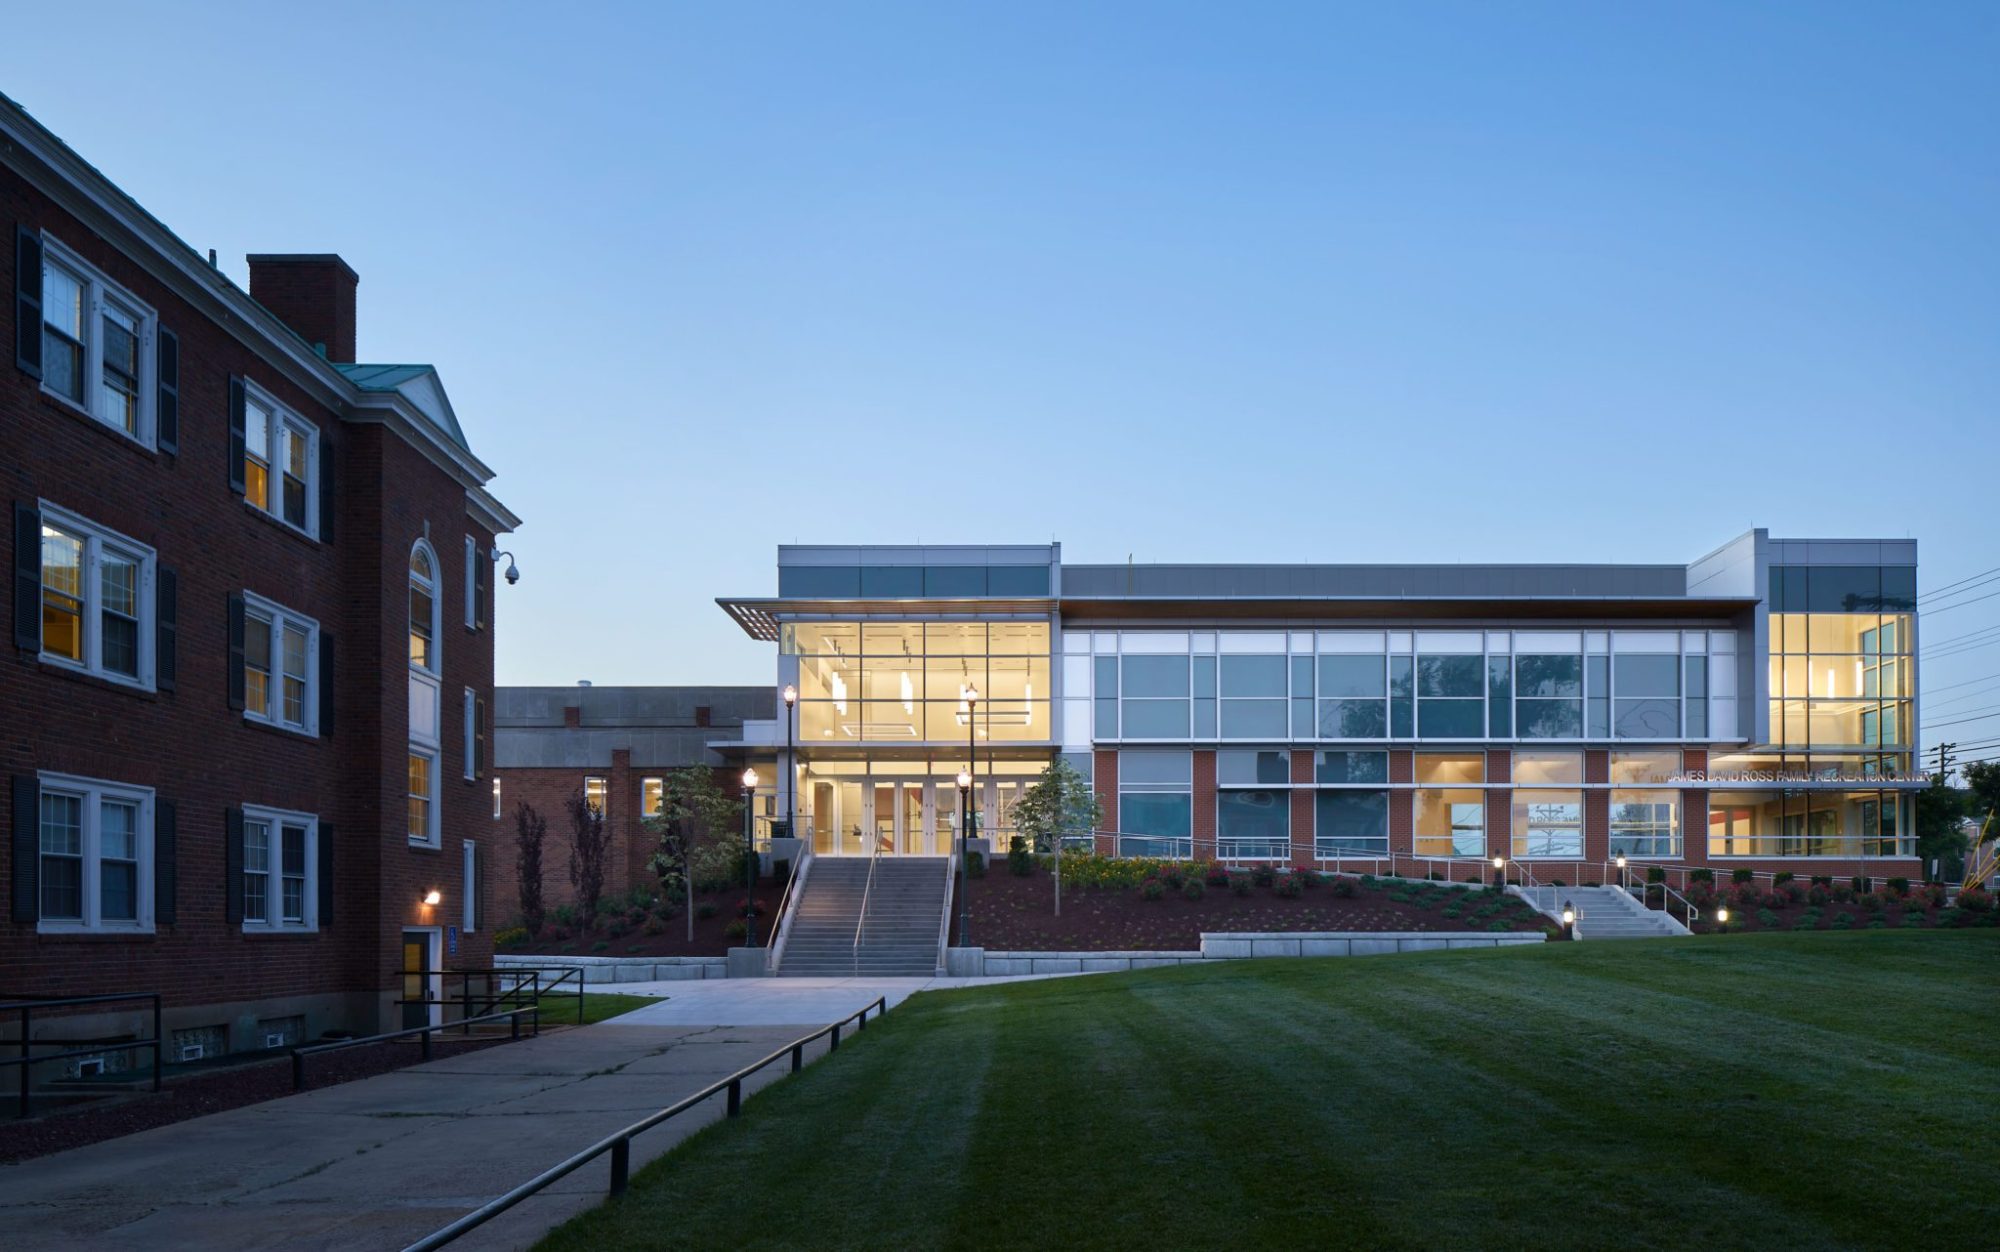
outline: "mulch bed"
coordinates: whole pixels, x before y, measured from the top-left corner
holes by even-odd
[[[588,932],[562,927],[552,916],[540,936],[524,943],[504,944],[498,949],[502,955],[577,955],[615,957],[725,956],[729,948],[743,945],[745,940],[727,935],[728,924],[736,918],[745,895],[741,887],[731,892],[697,893],[692,942],[688,937],[688,921],[685,909],[677,909],[668,917],[659,905],[648,908],[618,908],[600,913],[597,926]],[[769,943],[769,917],[783,896],[784,883],[761,879],[755,897],[761,907],[759,943]],[[700,916],[704,904],[713,908],[711,917]]]
[[[167,1078],[160,1093],[145,1091],[7,1124],[0,1138],[0,1164],[24,1160],[293,1094],[290,1059],[286,1056],[244,1065]],[[306,1058],[308,1091],[393,1071],[424,1060],[414,1040],[359,1047]],[[451,1038],[439,1035],[434,1044],[433,1059],[446,1059],[507,1042],[507,1038]]]
[[[971,942],[992,951],[1040,951],[1197,950],[1202,932],[1391,931],[1439,932],[1540,931],[1554,935],[1560,929],[1516,897],[1408,880],[1382,879],[1367,883],[1351,898],[1336,897],[1330,884],[1319,883],[1294,898],[1280,897],[1272,886],[1253,886],[1248,896],[1235,896],[1228,888],[1207,887],[1201,900],[1190,900],[1171,888],[1159,899],[1148,901],[1137,887],[1065,888],[1060,918],[1053,914],[1053,876],[1040,866],[1028,877],[1013,876],[1002,861],[971,883],[968,892]],[[1492,903],[1498,911],[1474,918],[1473,914]],[[1445,910],[1457,906],[1460,916],[1445,916]]]
[[[1831,898],[1822,905],[1777,900],[1767,893],[1753,905],[1719,900],[1729,904],[1730,916],[1726,929],[1729,933],[1766,931],[1928,929],[1994,926],[2000,919],[1990,908],[1939,908],[1924,900],[1850,895],[1847,900]],[[1698,933],[1717,933],[1725,929],[1715,923],[1716,906],[1712,904],[1702,910],[1704,915],[1693,928]]]

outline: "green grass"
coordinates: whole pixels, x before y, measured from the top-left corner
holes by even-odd
[[[1881,933],[1740,936],[1309,961],[1262,960],[919,995],[826,1059],[754,1096],[741,1119],[707,1128],[639,1174],[628,1197],[568,1222],[540,1246],[594,1252],[607,1248],[1198,1247],[1986,1247],[2000,1218],[2000,933]]]
[[[663,997],[586,992],[583,997],[583,1024],[591,1024],[612,1018],[660,1001]],[[577,1025],[577,1006],[575,994],[544,997],[537,1001],[542,1026]]]

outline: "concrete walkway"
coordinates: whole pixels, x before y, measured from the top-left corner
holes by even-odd
[[[9,1249],[204,1249],[368,1249],[400,1248],[610,1133],[884,995],[895,1005],[920,989],[1004,980],[886,979],[773,979],[619,985],[617,991],[672,997],[617,1019],[159,1128],[0,1169],[0,1246]],[[605,1198],[609,1158],[578,1171],[458,1243],[477,1249],[524,1249],[555,1225]],[[719,1098],[633,1141],[633,1170],[724,1113]],[[751,1091],[785,1075],[782,1062],[749,1084]],[[824,1040],[808,1049],[809,1059],[825,1055]]]

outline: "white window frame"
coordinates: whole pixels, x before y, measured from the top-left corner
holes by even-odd
[[[158,319],[155,311],[46,231],[42,236],[44,271],[51,267],[68,271],[83,289],[83,336],[82,395],[71,398],[42,381],[42,393],[149,450],[157,448],[156,421]],[[121,423],[114,423],[99,414],[97,404],[103,385],[103,318],[107,303],[121,306],[138,324],[137,433],[127,431]]]
[[[81,920],[43,918],[37,897],[37,933],[153,933],[155,926],[155,812],[154,789],[97,779],[43,772],[38,775],[40,795],[63,794],[81,798]],[[101,807],[105,800],[129,802],[137,805],[137,856],[136,921],[104,920],[101,915]],[[37,855],[39,859],[40,809],[37,805]]]
[[[474,631],[478,628],[477,613],[477,568],[475,563],[479,557],[478,546],[474,536],[467,535],[464,542],[463,609],[464,626]]]
[[[248,918],[248,883],[244,884],[246,896],[245,920],[240,924],[243,933],[314,933],[319,929],[318,904],[319,881],[318,862],[318,820],[317,815],[245,804],[241,811],[246,824],[253,821],[266,824],[270,831],[270,858],[266,875],[265,921],[253,921]],[[283,828],[286,824],[305,828],[303,922],[283,922]]]
[[[157,556],[152,548],[41,499],[38,503],[43,525],[71,532],[84,540],[82,583],[84,659],[81,663],[37,647],[42,662],[146,691],[155,690],[156,596]],[[108,671],[102,662],[101,569],[103,547],[108,546],[139,562],[139,576],[135,592],[138,627],[138,673],[135,677]]]
[[[463,692],[463,757],[462,776],[465,781],[475,781],[477,776],[476,744],[477,740],[477,698],[474,690],[468,686]]]
[[[647,776],[641,778],[641,818],[659,818],[665,816],[666,795],[665,776]]]
[[[266,488],[267,504],[260,504],[250,498],[247,488],[247,467],[244,503],[253,511],[309,538],[319,539],[319,428],[253,381],[244,378],[246,443],[251,421],[264,421],[267,461]],[[288,427],[303,439],[306,449],[306,463],[304,525],[295,524],[283,516],[283,488],[284,470],[279,453],[282,432]]]
[[[246,622],[252,615],[268,621],[271,629],[271,679],[266,688],[267,701],[277,712],[251,709],[246,689],[244,716],[246,720],[312,738],[318,738],[320,626],[316,621],[245,589],[244,596]],[[304,724],[297,725],[284,721],[282,713],[283,689],[282,646],[284,627],[302,627],[306,634]]]
[[[468,839],[462,842],[462,913],[461,922],[463,934],[477,933],[475,894],[477,889],[478,853],[476,841]]]
[[[412,847],[442,848],[440,819],[441,791],[439,776],[440,753],[437,748],[412,742],[407,749],[408,755],[421,757],[429,760],[428,831],[423,835],[408,835],[408,842]],[[407,800],[409,794],[406,780],[405,792]]]

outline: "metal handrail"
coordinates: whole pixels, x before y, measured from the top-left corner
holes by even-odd
[[[428,1252],[452,1242],[604,1154],[611,1153],[610,1198],[617,1198],[626,1192],[630,1170],[630,1141],[636,1137],[726,1090],[728,1118],[741,1115],[743,1080],[789,1054],[794,1075],[803,1068],[803,1048],[823,1036],[830,1036],[830,1052],[838,1049],[841,1029],[849,1021],[857,1021],[857,1030],[864,1029],[871,1011],[879,1018],[887,1011],[886,997],[880,997],[862,1009],[796,1040],[748,1066],[604,1138],[464,1216],[407,1246],[403,1252]]]
[[[790,873],[774,920],[772,934],[771,971],[775,975],[781,962],[789,932],[790,918],[789,911],[796,896],[801,896],[803,889],[801,885],[815,853],[809,843],[791,866]]]
[[[537,1001],[551,996],[554,990],[572,981],[576,988],[577,1024],[584,1024],[586,1015],[585,985],[580,968],[560,965],[539,966],[522,966],[423,971],[422,977],[448,979],[455,977],[462,979],[463,990],[458,997],[448,995],[395,998],[391,1003],[400,1006],[416,1004],[441,1006],[456,1003],[461,1006],[461,1020],[443,1025],[462,1025],[473,1016],[470,978],[477,975],[506,975],[516,978],[515,985],[505,991],[489,991],[485,1002],[489,1009],[503,1003],[518,1004],[521,980],[527,979]],[[400,978],[416,976],[416,971],[394,970],[391,977]],[[556,977],[544,983],[543,976],[554,972]]]
[[[864,889],[864,896],[858,913],[856,930],[851,952],[851,971],[858,974],[858,957],[859,947],[864,935],[868,906],[877,865],[879,861],[879,849],[871,852],[868,874]]]
[[[958,877],[960,854],[955,849],[945,863],[945,889],[944,896],[945,906],[940,924],[938,949],[941,954],[949,945],[951,921],[954,909],[960,902],[953,899],[954,886],[962,881]],[[960,943],[964,942],[963,935]]]
[[[493,1020],[508,1019],[511,1025],[511,1039],[519,1040],[520,1034],[520,1016],[525,1014],[531,1017],[535,1035],[539,1035],[539,1009],[535,1005],[485,1015],[462,1022],[440,1023],[358,1038],[338,1040],[290,1049],[294,1090],[299,1091],[305,1088],[304,1058],[309,1055],[384,1042],[414,1035],[420,1036],[422,1059],[427,1062],[433,1058],[432,1034],[458,1026]]]
[[[74,1058],[150,1048],[153,1056],[151,1090],[156,1093],[161,1090],[163,1067],[163,1043],[161,997],[159,993],[115,993],[73,997],[57,997],[18,993],[0,1002],[0,1012],[17,1011],[22,1015],[18,1057],[0,1058],[0,1066],[19,1066],[17,1118],[29,1117],[31,1101],[31,1072],[35,1064]],[[31,1048],[58,1046],[58,1041],[37,1042],[31,1039],[31,1022],[34,1011],[149,999],[152,1007],[153,1033],[151,1038],[89,1046],[36,1056],[31,1054]]]

